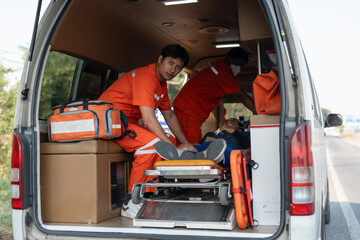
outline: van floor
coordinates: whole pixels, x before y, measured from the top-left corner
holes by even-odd
[[[81,226],[102,227],[113,227],[132,228],[133,226],[133,220],[125,217],[118,216],[96,224],[90,224],[92,225],[87,224],[75,223],[45,223],[46,225],[71,226]],[[242,229],[236,227],[231,231],[234,232],[255,233],[274,234],[277,230],[279,226],[275,225],[264,225],[260,226],[257,226],[252,228]],[[189,230],[189,229],[182,227],[177,227],[173,229],[176,229],[177,231],[184,230]],[[225,231],[227,232],[229,230],[213,230],[216,231]],[[198,229],[200,230],[204,230],[208,231],[212,229]],[[192,229],[190,230],[194,230],[196,229]]]
[[[197,189],[180,189],[177,191],[181,191],[182,194],[178,194],[172,195],[175,193],[171,191],[170,195],[165,196],[162,193],[157,196],[153,196],[149,199],[151,199],[153,204],[151,206],[157,208],[158,206],[154,204],[158,202],[155,200],[169,200],[169,198],[173,200],[179,200],[190,199],[190,197],[201,197],[201,199],[206,200],[210,202],[214,201],[218,198],[211,192],[204,192]],[[100,227],[121,228],[133,228],[133,219],[128,218],[119,216],[117,216],[110,219],[100,222],[96,224],[76,223],[44,223],[49,225],[72,226]],[[232,230],[225,230],[213,229],[213,231],[239,232],[246,233],[251,233],[274,234],[277,230],[279,225],[262,225],[251,228],[241,229],[237,226]],[[212,230],[210,225],[208,229],[196,229],[183,227],[179,227],[171,228],[177,231],[186,230],[203,230],[207,231]],[[179,207],[184,210],[184,206],[173,206],[174,208]],[[157,211],[163,212],[158,209]],[[139,228],[138,226],[134,228]],[[150,228],[149,226],[145,228]],[[214,219],[213,217],[210,219]]]

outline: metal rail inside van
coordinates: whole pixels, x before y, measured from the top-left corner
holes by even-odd
[[[317,95],[300,41],[295,29],[286,0],[199,0],[189,4],[167,5],[176,1],[152,0],[52,0],[42,18],[38,18],[41,4],[40,0],[32,41],[19,87],[15,117],[12,163],[12,213],[14,239],[214,239],[319,239],[325,236],[324,227],[330,220],[324,128],[341,124],[339,115],[329,115],[328,119],[323,119]],[[173,43],[182,45],[190,55],[190,61],[178,79],[169,82],[169,88],[179,89],[183,83],[214,60],[225,56],[229,48],[217,48],[219,44],[239,44],[248,54],[250,61],[242,70],[240,85],[252,97],[252,83],[258,74],[269,71],[272,65],[265,51],[274,50],[276,54],[281,97],[281,112],[277,115],[250,115],[251,158],[260,165],[252,174],[254,227],[223,229],[215,228],[221,221],[199,227],[183,224],[175,224],[169,227],[161,220],[148,218],[152,221],[152,226],[134,226],[133,220],[119,216],[126,193],[133,154],[126,152],[112,141],[96,140],[61,143],[53,143],[48,140],[47,120],[52,114],[52,107],[79,99],[97,99],[111,84],[128,71],[155,62],[163,47]],[[224,109],[230,104],[235,112],[244,107],[234,95],[228,95],[203,125],[203,132],[214,131],[223,123]],[[221,215],[202,205],[199,215],[210,213],[217,216]],[[185,213],[183,221],[191,222],[196,221]],[[180,208],[174,217],[179,217],[182,212]]]

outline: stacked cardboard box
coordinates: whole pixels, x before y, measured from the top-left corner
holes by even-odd
[[[41,198],[41,209],[43,222],[92,223],[97,223],[119,215],[120,214],[121,202],[114,202],[114,193],[123,200],[127,192],[127,182],[130,162],[133,158],[132,154],[127,153],[114,142],[106,140],[93,140],[69,143],[41,143],[40,172]]]

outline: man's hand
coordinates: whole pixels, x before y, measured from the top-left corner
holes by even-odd
[[[161,111],[162,114],[171,131],[175,136],[178,140],[178,141],[182,143],[180,146],[184,145],[187,148],[192,145],[189,143],[181,129],[180,125],[177,118],[175,114],[172,110],[167,110],[169,111]],[[180,150],[190,150],[188,149],[183,149],[177,148]]]
[[[195,152],[197,152],[196,148],[192,145],[190,144],[179,144],[181,145],[177,146],[177,149],[182,150],[187,150]]]

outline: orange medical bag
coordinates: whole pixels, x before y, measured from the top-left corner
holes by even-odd
[[[281,99],[279,85],[279,81],[277,73],[277,67],[274,67],[271,71],[267,73],[259,74],[255,79],[253,83],[253,87],[254,99],[257,114],[262,115],[260,114],[276,115],[280,114],[281,108]]]
[[[132,138],[136,137],[134,130],[127,130],[128,122],[126,115],[120,110],[114,108],[112,103],[106,101],[94,100],[77,100],[53,107],[53,115],[48,118],[48,135],[50,141],[63,142],[67,142],[83,140],[88,140],[96,138],[105,139],[119,139],[124,137],[127,135]]]

